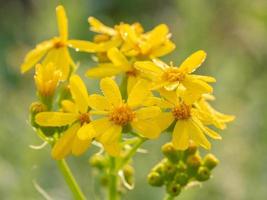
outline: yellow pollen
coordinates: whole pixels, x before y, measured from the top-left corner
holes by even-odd
[[[90,123],[91,120],[90,119],[89,113],[82,113],[84,114],[80,114],[79,118],[81,125],[87,124]]]
[[[183,104],[181,104],[177,106],[172,109],[172,113],[175,118],[175,119],[180,120],[184,120],[190,118],[191,114],[191,107],[187,105],[182,103]]]
[[[172,67],[168,69],[163,73],[162,78],[165,82],[166,81],[172,82],[181,81],[185,78],[185,74],[178,69],[179,68]]]
[[[123,126],[130,122],[134,119],[135,115],[134,113],[128,105],[124,104],[118,106],[113,109],[109,115],[109,120],[113,122],[117,125]]]

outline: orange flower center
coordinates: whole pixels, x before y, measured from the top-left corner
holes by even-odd
[[[190,118],[191,114],[191,106],[186,105],[186,104],[183,103],[177,106],[172,109],[172,113],[175,118],[175,119],[180,120],[184,120]]]
[[[168,69],[163,73],[162,78],[165,81],[174,82],[179,81],[179,82],[183,80],[184,80],[185,76],[186,75],[177,68],[173,67],[172,67]]]
[[[90,117],[89,113],[82,113],[84,114],[80,114],[79,118],[81,125],[87,124],[90,123],[91,119],[90,121]]]
[[[124,104],[123,104],[119,106],[118,106],[113,109],[109,115],[109,120],[113,122],[117,125],[123,126],[127,124],[133,120],[135,116],[134,112],[132,110],[128,105]]]

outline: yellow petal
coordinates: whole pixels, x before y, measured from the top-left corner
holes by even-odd
[[[111,126],[106,130],[105,131],[98,139],[103,145],[109,145],[114,143],[118,141],[121,135],[122,127],[114,124]]]
[[[72,147],[72,151],[71,151],[73,155],[78,156],[85,152],[89,147],[91,144],[91,140],[87,139],[88,140],[81,140],[76,134],[76,136],[73,141]]]
[[[153,49],[149,54],[150,59],[151,58],[155,58],[163,56],[168,54],[174,50],[176,46],[174,43],[168,40],[165,43],[157,48]]]
[[[121,104],[122,103],[122,99],[120,91],[118,86],[114,80],[110,78],[105,78],[101,80],[100,85],[102,91],[104,95],[110,103],[112,105],[116,106]]]
[[[199,80],[206,82],[216,82],[216,79],[214,77],[208,76],[197,75],[191,74],[193,75],[189,75],[192,77]]]
[[[127,102],[130,107],[136,107],[140,105],[149,97],[150,93],[149,86],[149,82],[145,80],[140,79],[133,87],[129,94]]]
[[[144,73],[144,75],[151,79],[157,79],[163,74],[163,70],[152,62],[150,61],[139,61],[135,62],[134,66],[139,70]]]
[[[76,106],[72,101],[68,100],[65,100],[61,101],[62,108],[64,112],[74,113],[78,113],[78,110]]]
[[[36,123],[40,125],[41,126],[50,126],[52,127],[63,126],[71,124],[75,121],[78,120],[78,115],[74,113],[70,113],[52,112],[40,112],[42,113],[38,113],[35,118]]]
[[[89,41],[79,40],[68,40],[68,45],[72,48],[73,48],[77,51],[87,52],[89,53],[93,53],[97,52],[99,47],[98,46],[98,45],[94,43]]]
[[[78,130],[77,135],[78,136],[80,140],[92,140],[96,135],[96,133],[92,124],[90,123],[88,124],[84,124],[86,125],[80,126],[82,127]]]
[[[112,28],[109,27],[105,25],[95,18],[94,17],[90,17],[89,16],[88,21],[91,27],[90,26],[90,30],[94,32],[106,34],[111,35],[116,35],[116,31]]]
[[[149,106],[151,107],[146,107],[138,109],[135,113],[138,120],[141,120],[154,118],[158,116],[161,112],[160,108],[156,106]]]
[[[205,61],[206,57],[206,52],[202,51],[204,50],[200,50],[196,52],[191,55],[181,64],[179,68],[180,68],[180,70],[185,72],[188,73],[192,73],[194,71]]]
[[[62,137],[57,141],[52,150],[51,154],[54,159],[58,160],[62,159],[68,155],[71,151],[72,146],[74,138],[75,138],[77,130],[79,129],[79,124],[75,124],[72,126],[64,132]]]
[[[177,95],[175,91],[169,91],[165,89],[161,88],[163,89],[159,89],[159,91],[160,95],[164,98],[169,102],[174,105],[178,104],[179,100]]]
[[[174,120],[173,114],[170,112],[163,112],[159,114],[156,118],[157,119],[155,119],[158,125],[162,131],[166,129],[171,125]]]
[[[187,120],[181,120],[177,121],[174,129],[172,139],[172,143],[176,149],[181,150],[186,150],[188,148],[189,144],[189,136],[187,124],[188,124]]]
[[[136,132],[141,135],[150,139],[153,139],[158,138],[161,132],[161,130],[159,126],[156,121],[149,119],[147,120],[136,120],[131,123],[131,125]]]
[[[119,157],[121,154],[121,148],[119,142],[115,142],[111,144],[103,144],[105,151],[110,155],[115,157]]]
[[[210,142],[209,142],[204,134],[204,133],[199,126],[199,123],[195,123],[197,122],[197,119],[195,118],[191,118],[187,126],[189,134],[190,134],[190,138],[197,144],[203,147],[204,148],[209,150],[211,147],[211,146]]]
[[[210,137],[214,139],[221,140],[222,138],[218,133],[207,127],[205,127],[205,131],[204,132]]]
[[[102,63],[97,66],[89,69],[86,73],[87,76],[89,77],[96,78],[100,78],[113,76],[123,72],[121,68],[115,66],[114,64],[110,63]]]
[[[105,52],[111,48],[116,47],[117,47],[122,43],[122,39],[119,37],[112,37],[112,39],[111,40],[99,43],[98,42],[98,46],[97,51],[100,52]]]
[[[41,60],[43,56],[47,53],[47,51],[53,47],[53,43],[52,40],[48,40],[50,41],[45,41],[36,46],[36,48],[30,51],[25,57],[23,64],[21,66],[21,72],[24,73],[30,69],[32,67],[40,60]]]
[[[88,93],[85,85],[81,79],[78,75],[72,75],[70,79],[70,88],[73,99],[74,98],[76,105],[81,113],[83,113],[87,112],[88,108]]]
[[[129,94],[135,84],[138,82],[139,78],[140,77],[132,76],[128,76],[127,81],[127,94]]]
[[[101,135],[112,126],[112,124],[108,118],[104,117],[105,118],[97,119],[91,122],[91,124],[93,127],[96,133],[96,137],[97,137]]]
[[[103,96],[95,94],[89,96],[89,106],[94,109],[97,110],[102,111],[106,111],[111,109],[111,106],[107,99]]]
[[[116,48],[111,48],[107,53],[108,58],[111,60],[114,65],[120,68],[125,71],[131,70],[132,68],[126,57]]]
[[[143,104],[145,106],[157,106],[163,109],[172,108],[175,106],[171,103],[161,98],[156,97],[152,96],[153,97],[149,97]]]
[[[57,17],[58,27],[60,36],[63,41],[66,41],[68,37],[68,22],[64,7],[61,5],[60,5],[56,7],[56,11]]]

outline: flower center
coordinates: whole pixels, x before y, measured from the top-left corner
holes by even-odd
[[[113,109],[109,115],[109,120],[113,122],[117,125],[123,126],[130,122],[134,119],[135,115],[134,113],[128,105],[124,104],[118,106]]]
[[[168,69],[163,73],[162,78],[165,81],[174,82],[179,81],[179,82],[183,80],[185,78],[185,74],[178,69],[179,68],[172,67]]]
[[[185,120],[189,118],[190,118],[191,114],[191,107],[183,103],[177,106],[172,109],[172,113],[175,118],[175,119],[180,120]]]
[[[136,77],[138,75],[138,71],[134,68],[131,70],[126,72],[127,76],[132,76]]]
[[[60,39],[56,38],[54,42],[54,48],[58,48],[65,47],[66,46],[65,42],[61,41]]]
[[[79,118],[81,125],[87,124],[90,123],[91,119],[90,121],[90,117],[89,113],[82,113],[84,114],[80,114]]]

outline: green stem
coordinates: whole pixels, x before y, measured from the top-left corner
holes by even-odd
[[[175,197],[167,194],[166,195],[164,198],[164,200],[175,200]]]
[[[86,198],[82,192],[73,175],[67,163],[64,159],[57,161],[57,164],[59,169],[64,177],[65,180],[73,194],[74,198],[77,200],[86,200]]]
[[[112,157],[110,157],[110,163],[109,180],[109,200],[117,200],[119,199],[117,185],[117,179],[118,175],[117,177],[116,166],[116,158]]]
[[[131,159],[138,149],[147,139],[145,138],[138,138],[138,141],[136,143],[128,153],[123,159],[120,163],[116,169],[117,169],[118,172],[124,165],[128,163],[130,159]]]

